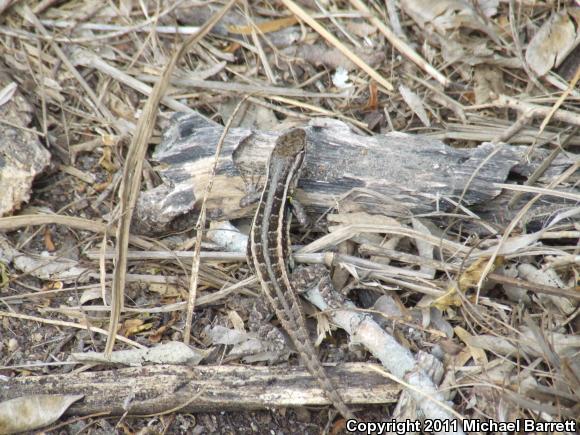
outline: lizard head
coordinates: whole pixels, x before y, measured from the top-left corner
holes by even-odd
[[[284,133],[277,138],[275,146],[272,152],[272,155],[274,155],[282,158],[293,157],[304,151],[306,144],[306,134],[304,130],[300,128],[295,128]]]

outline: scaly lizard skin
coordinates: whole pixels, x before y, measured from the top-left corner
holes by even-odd
[[[268,163],[267,180],[252,224],[248,246],[248,263],[255,272],[268,301],[282,325],[290,337],[302,360],[311,374],[318,380],[326,395],[340,413],[347,419],[353,419],[354,415],[347,406],[318,359],[316,350],[309,337],[299,298],[289,279],[288,263],[290,259],[289,232],[291,218],[287,201],[288,197],[296,186],[305,153],[306,137],[303,129],[293,129],[281,135],[277,140]]]

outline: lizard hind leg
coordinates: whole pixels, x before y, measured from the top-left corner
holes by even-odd
[[[329,274],[328,269],[323,264],[313,264],[315,265],[302,266],[298,266],[291,275],[291,279],[293,286],[298,293],[303,293],[318,285],[323,278]]]

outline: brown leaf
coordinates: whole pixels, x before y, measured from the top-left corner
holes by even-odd
[[[54,243],[52,239],[52,235],[50,229],[47,227],[45,227],[43,236],[44,240],[44,244],[46,249],[48,252],[52,252],[56,251],[56,248]]]
[[[290,16],[292,17],[287,17],[263,22],[255,26],[256,30],[265,33],[274,32],[291,26],[299,22],[295,16]],[[242,35],[248,35],[252,34],[254,26],[249,25],[243,26],[232,25],[228,27],[230,33]]]
[[[103,154],[102,156],[99,160],[99,165],[106,170],[111,173],[113,173],[117,171],[117,165],[114,164],[112,160],[112,151],[111,147],[106,146],[104,147],[103,148]]]
[[[577,46],[580,41],[580,32],[578,32],[578,28],[580,20],[580,8],[572,8],[568,9],[564,9],[550,17],[541,27],[529,43],[525,56],[527,62],[532,69],[540,76],[542,76],[555,67],[559,66],[570,52]]]
[[[37,395],[25,396],[16,398],[0,403],[0,434],[9,434],[33,430],[46,426],[58,420],[63,413],[69,408],[71,404],[83,397],[83,395],[51,395],[35,394]]]

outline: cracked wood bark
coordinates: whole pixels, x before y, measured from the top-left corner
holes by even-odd
[[[303,172],[298,185],[297,198],[312,212],[322,212],[339,204],[342,211],[364,211],[398,217],[437,211],[452,211],[471,176],[495,147],[491,144],[483,144],[476,148],[464,149],[452,148],[437,140],[423,136],[395,133],[387,135],[363,136],[356,134],[343,122],[327,119],[314,119],[306,128],[308,142]],[[165,230],[167,224],[177,217],[193,211],[204,189],[213,162],[215,147],[224,128],[193,114],[177,116],[152,157],[161,164],[158,169],[164,183],[153,190],[142,193],[138,208],[138,231]],[[208,215],[212,219],[231,219],[251,216],[256,204],[240,207],[240,201],[248,192],[248,185],[262,186],[267,158],[279,132],[255,131],[244,128],[234,128],[227,136],[219,162],[213,190],[208,202]],[[530,175],[547,154],[547,150],[538,150],[527,160],[528,147],[506,145],[477,172],[461,203],[478,212],[489,221],[501,224],[507,222],[514,213],[503,206],[511,196],[493,184],[506,182],[510,173],[523,177]],[[553,162],[543,179],[551,179],[565,170],[573,162],[562,154]],[[562,206],[562,199],[550,198],[544,206]],[[515,211],[530,198],[524,195]]]
[[[8,215],[17,210],[30,198],[32,184],[35,176],[42,172],[50,163],[51,157],[49,151],[43,147],[38,136],[26,128],[32,122],[34,110],[32,105],[17,87],[12,97],[8,98],[0,104],[0,135],[0,216]],[[10,76],[4,72],[10,70],[4,63],[0,61],[0,90],[6,90],[8,85],[16,85]],[[52,150],[58,152],[58,146]]]
[[[83,394],[84,398],[71,406],[66,413],[70,415],[85,415],[102,412],[119,415],[127,411],[131,414],[145,414],[156,413],[175,408],[190,401],[180,412],[257,410],[272,407],[293,407],[329,404],[318,384],[303,367],[260,367],[224,365],[220,366],[199,366],[193,367],[160,365],[134,368],[41,376],[27,376],[11,378],[0,382],[0,402],[25,395],[50,394]],[[396,402],[400,388],[371,368],[375,364],[361,363],[346,363],[336,367],[328,367],[328,372],[337,382],[345,399],[351,404],[383,404]],[[126,410],[124,403],[129,400],[130,405]]]

